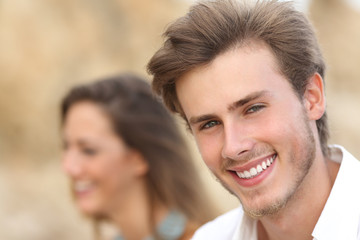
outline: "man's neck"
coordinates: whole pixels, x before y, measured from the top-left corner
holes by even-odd
[[[257,226],[259,240],[281,240],[285,239],[300,240],[312,239],[312,232],[319,218],[328,198],[337,174],[340,165],[334,162],[323,159],[315,159],[313,165],[306,178],[297,191],[293,198],[289,200],[286,206],[275,215],[271,216],[266,216],[260,219]]]

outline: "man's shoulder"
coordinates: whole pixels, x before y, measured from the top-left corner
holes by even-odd
[[[220,240],[218,239],[225,240],[231,240],[241,220],[243,215],[243,211],[241,207],[239,207],[228,212],[201,226],[195,233],[192,240]]]

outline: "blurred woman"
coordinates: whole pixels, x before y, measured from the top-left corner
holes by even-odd
[[[102,220],[111,221],[122,233],[115,239],[136,240],[164,239],[163,240],[189,239],[197,227],[214,217],[212,206],[209,202],[185,143],[179,132],[174,120],[157,98],[153,96],[149,84],[143,80],[133,75],[121,75],[116,77],[102,80],[94,83],[73,88],[63,100],[61,110],[64,147],[63,166],[72,183],[72,190],[76,204],[82,213],[93,218],[97,224]]]

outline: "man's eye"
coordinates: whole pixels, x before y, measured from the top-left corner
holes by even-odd
[[[254,105],[245,111],[247,112],[245,113],[254,113],[259,111],[264,108],[266,107],[263,105]]]
[[[219,124],[219,121],[211,120],[213,121],[210,121],[208,122],[203,125],[202,125],[201,129],[208,129],[215,126]]]

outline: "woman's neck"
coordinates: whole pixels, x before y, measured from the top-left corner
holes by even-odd
[[[155,202],[155,205],[149,201],[149,197],[146,190],[145,192],[145,185],[143,188],[139,188],[139,190],[134,190],[131,194],[127,195],[127,199],[119,206],[112,212],[110,217],[112,221],[121,231],[121,235],[127,240],[141,240],[152,234],[153,226],[155,226],[166,216],[168,212],[168,208],[162,204]]]

